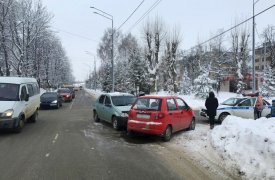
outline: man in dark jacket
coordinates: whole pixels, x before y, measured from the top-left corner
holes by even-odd
[[[209,96],[206,100],[205,102],[205,106],[207,110],[207,114],[209,117],[210,125],[210,129],[213,129],[214,127],[214,125],[216,113],[218,106],[218,101],[213,92],[209,92]]]

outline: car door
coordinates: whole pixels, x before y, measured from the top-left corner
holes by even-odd
[[[103,119],[104,121],[104,105],[105,95],[101,95],[99,98],[98,102],[96,104],[96,108],[97,114],[99,118],[99,119]]]
[[[237,105],[234,107],[233,108],[233,113],[234,111],[233,115],[244,118],[254,119],[254,109],[255,103],[253,98],[249,98],[241,102]]]
[[[31,84],[27,84],[27,89],[29,96],[28,107],[30,111],[30,115],[31,115],[35,112],[36,108],[35,106],[36,104],[34,95],[34,91],[32,86]]]
[[[112,122],[113,108],[110,97],[108,96],[105,97],[104,106],[104,119],[109,122]]]
[[[191,122],[192,118],[192,117],[190,118],[188,106],[182,99],[178,98],[176,98],[177,106],[178,104],[178,109],[180,110],[179,119],[179,123],[180,129],[184,129],[188,127]]]
[[[271,104],[265,100],[263,100],[263,106],[262,117],[267,117],[267,116],[271,115]]]
[[[171,122],[172,126],[174,132],[179,130],[181,129],[180,120],[181,114],[181,110],[178,109],[175,101],[174,98],[168,98],[166,103],[167,105],[168,115]]]

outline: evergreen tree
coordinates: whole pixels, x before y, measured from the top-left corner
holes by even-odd
[[[183,74],[183,78],[181,83],[180,84],[180,88],[181,88],[180,90],[182,94],[187,95],[191,93],[192,87],[192,83],[190,77],[189,79],[187,68],[185,68],[185,70]]]
[[[273,70],[272,72],[271,66],[267,65],[263,73],[263,83],[259,90],[262,94],[271,96],[275,95],[275,79],[273,75]]]
[[[205,68],[201,68],[200,73],[200,74],[194,81],[194,88],[195,96],[201,98],[206,98],[209,92],[214,90],[213,89],[212,87],[213,79],[212,81],[209,77],[209,70]]]

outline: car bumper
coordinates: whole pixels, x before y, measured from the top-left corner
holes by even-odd
[[[40,107],[56,107],[57,105],[57,103],[40,103]]]
[[[0,129],[8,129],[16,127],[18,123],[18,118],[11,118],[9,119],[0,119]]]
[[[133,120],[128,120],[127,130],[130,131],[143,133],[147,134],[162,135],[165,130],[165,125],[161,122],[144,122]]]
[[[117,117],[118,121],[120,127],[127,127],[128,118],[126,117]]]

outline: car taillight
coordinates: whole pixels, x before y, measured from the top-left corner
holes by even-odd
[[[128,114],[128,119],[133,117],[133,113],[131,109]]]
[[[159,113],[157,113],[155,117],[156,120],[161,119],[165,117],[165,114],[161,112]]]
[[[69,95],[66,96],[69,97]]]

